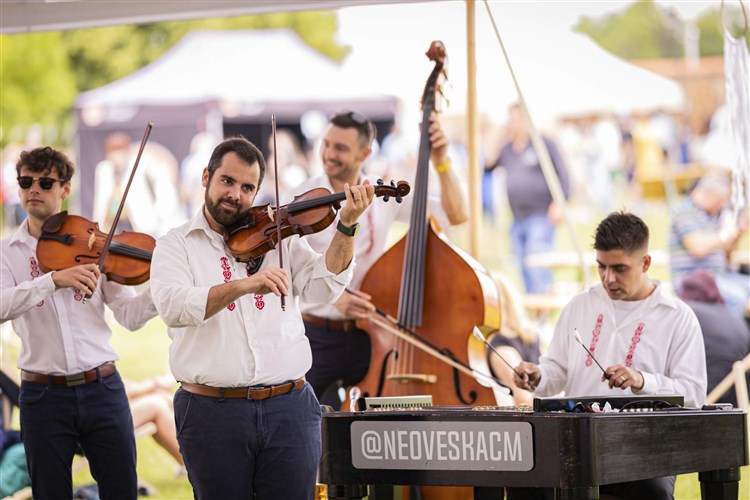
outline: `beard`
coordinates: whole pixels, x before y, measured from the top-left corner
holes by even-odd
[[[233,226],[242,219],[243,215],[240,205],[230,200],[225,198],[214,201],[209,195],[208,190],[206,190],[205,199],[205,205],[207,210],[213,219],[218,223],[226,227]],[[236,208],[231,210],[222,205],[222,203],[230,204]]]

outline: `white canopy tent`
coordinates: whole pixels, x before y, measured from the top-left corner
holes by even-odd
[[[365,81],[355,83],[339,65],[314,50],[289,29],[271,30],[194,31],[190,33],[156,61],[125,77],[112,83],[80,95],[76,103],[77,108],[138,105],[179,105],[210,101],[220,101],[227,107],[240,106],[234,111],[257,114],[255,109],[266,103],[282,106],[289,101],[323,102],[333,100],[380,101],[384,96]]]
[[[111,132],[126,132],[136,141],[147,121],[154,121],[153,140],[165,146],[180,160],[189,154],[190,141],[197,132],[207,132],[217,138],[241,132],[263,149],[270,131],[270,115],[275,115],[280,127],[298,127],[304,113],[312,111],[327,115],[342,109],[355,109],[370,116],[375,122],[393,123],[397,110],[397,98],[381,93],[363,81],[356,81],[337,64],[309,47],[290,29],[269,30],[197,31],[189,34],[160,58],[130,75],[102,87],[81,94],[74,105],[78,114],[78,163],[83,183],[92,184],[94,167],[104,158],[103,144]],[[90,214],[91,196],[81,198],[81,213]],[[84,185],[82,192],[92,193],[89,185]]]

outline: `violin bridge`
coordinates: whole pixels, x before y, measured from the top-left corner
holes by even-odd
[[[270,203],[267,207],[267,211],[269,218],[272,221],[270,222],[274,222],[274,211],[270,205]]]
[[[400,374],[396,374],[388,375],[387,378],[394,381],[401,383],[418,382],[431,384],[435,384],[437,381],[437,375],[431,374],[413,374],[402,373]]]
[[[90,236],[87,243],[89,251],[90,250],[91,250],[96,240],[96,236],[95,232],[91,232]]]

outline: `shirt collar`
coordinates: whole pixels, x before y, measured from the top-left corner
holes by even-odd
[[[10,245],[19,244],[25,244],[31,247],[36,247],[37,239],[30,235],[28,228],[28,219],[25,219],[15,232],[13,234],[9,242]]]
[[[226,246],[224,242],[223,236],[219,234],[211,228],[205,216],[203,205],[201,208],[185,226],[184,235],[186,237],[195,232],[202,232],[214,246],[221,250],[226,251]]]

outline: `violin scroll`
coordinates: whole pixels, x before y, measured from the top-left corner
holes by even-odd
[[[410,191],[410,185],[405,181],[399,181],[396,185],[392,179],[389,185],[385,185],[383,179],[378,179],[375,188],[375,196],[382,196],[384,202],[389,202],[390,197],[394,197],[397,203],[401,203],[403,199]]]

